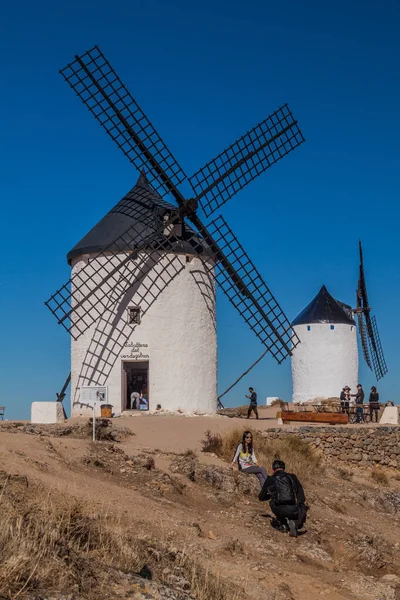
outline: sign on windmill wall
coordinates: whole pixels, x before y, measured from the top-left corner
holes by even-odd
[[[130,351],[130,354],[122,354],[120,358],[126,358],[132,360],[149,360],[149,354],[142,352],[141,348],[148,348],[148,344],[143,344],[139,342],[126,342],[123,347]]]

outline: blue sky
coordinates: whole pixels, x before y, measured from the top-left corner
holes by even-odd
[[[98,44],[189,175],[286,101],[302,127],[307,142],[230,201],[222,211],[291,319],[308,303],[324,283],[335,297],[354,305],[358,261],[357,240],[363,240],[370,303],[377,318],[390,373],[378,384],[383,399],[399,399],[397,372],[399,325],[396,315],[396,298],[400,292],[398,232],[399,216],[399,111],[400,5],[396,2],[291,0],[281,3],[257,0],[247,3],[237,0],[186,2],[182,0],[51,2],[22,2],[4,5],[0,24],[1,114],[0,159],[1,180],[0,379],[0,404],[6,404],[8,418],[28,418],[32,400],[52,400],[69,372],[69,339],[42,302],[70,276],[65,254],[135,183],[137,174],[57,73],[76,55]],[[222,392],[262,351],[262,347],[224,298],[219,297],[218,322],[219,344],[219,388]],[[227,404],[241,403],[248,384],[254,386],[261,396],[291,397],[290,361],[279,366],[268,356],[227,398]],[[372,375],[361,361],[360,379],[367,388],[375,382]]]

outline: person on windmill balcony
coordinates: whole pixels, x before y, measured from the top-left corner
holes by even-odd
[[[364,410],[363,406],[364,398],[365,395],[361,384],[357,384],[357,393],[355,394],[351,394],[351,396],[355,397],[356,413],[356,423],[363,423],[365,422],[364,415]]]
[[[259,419],[258,411],[257,406],[257,395],[253,388],[249,386],[249,389],[250,395],[246,395],[246,398],[250,399],[250,403],[248,408],[247,419],[249,419],[251,415],[252,412],[254,412],[256,416],[256,419]]]

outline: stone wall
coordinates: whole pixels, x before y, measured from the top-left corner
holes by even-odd
[[[368,427],[351,428],[345,427],[309,427],[305,426],[294,429],[283,428],[279,429],[268,429],[263,432],[263,436],[275,439],[290,435],[297,436],[310,444],[312,448],[320,450],[326,458],[340,461],[344,463],[357,464],[368,466],[380,465],[400,469],[400,427],[378,427],[374,428]]]

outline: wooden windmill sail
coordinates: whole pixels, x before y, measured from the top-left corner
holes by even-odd
[[[98,47],[94,48],[80,56],[75,56],[75,60],[61,71],[62,75],[111,138],[135,167],[144,173],[151,190],[160,198],[171,194],[177,205],[160,206],[160,202],[153,202],[150,212],[147,198],[145,207],[130,227],[113,239],[74,276],[50,297],[46,304],[62,326],[77,340],[101,315],[106,308],[108,296],[113,288],[115,274],[121,274],[118,285],[121,295],[135,283],[126,268],[134,260],[136,267],[150,249],[165,254],[173,252],[178,244],[188,245],[199,257],[211,258],[210,272],[237,311],[278,363],[282,362],[299,342],[284,312],[236,236],[222,216],[210,219],[218,209],[244,187],[305,141],[297,122],[286,103],[190,177],[187,176]],[[179,189],[184,180],[190,183],[193,196],[187,199]],[[96,283],[88,288],[88,278]],[[200,211],[207,217],[205,221],[200,218]],[[140,270],[135,268],[135,278]]]
[[[355,311],[358,319],[358,329],[364,358],[369,368],[374,371],[377,380],[383,377],[388,371],[381,344],[377,326],[376,317],[370,315],[371,309],[369,305],[368,296],[366,286],[363,257],[362,245],[360,240],[359,245],[359,253],[360,259],[358,284],[356,296],[356,307]]]

